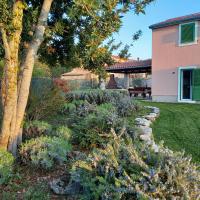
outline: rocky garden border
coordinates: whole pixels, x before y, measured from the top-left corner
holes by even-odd
[[[136,127],[138,130],[140,135],[140,139],[145,142],[149,145],[150,145],[153,150],[157,153],[159,150],[159,146],[156,144],[155,143],[153,136],[153,131],[151,127],[151,124],[159,117],[160,113],[160,109],[156,107],[150,106],[146,106],[144,107],[151,110],[150,113],[142,117],[138,118],[135,119]]]

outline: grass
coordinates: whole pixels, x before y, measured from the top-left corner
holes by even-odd
[[[186,154],[192,155],[194,161],[200,163],[200,105],[194,104],[184,104],[162,103],[154,103],[144,102],[143,105],[151,105],[160,108],[161,112],[160,116],[152,126],[154,135],[156,142],[163,140],[165,145],[174,150],[185,150]]]

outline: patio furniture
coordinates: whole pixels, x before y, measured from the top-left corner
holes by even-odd
[[[130,88],[128,89],[130,96],[134,95],[134,97],[138,97],[140,95],[144,98],[146,98],[148,94],[148,97],[151,97],[151,88],[149,87],[133,87],[135,88]]]

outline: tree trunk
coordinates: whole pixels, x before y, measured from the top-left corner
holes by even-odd
[[[14,117],[16,114],[16,106],[17,96],[16,77],[15,66],[11,64],[9,66],[9,69],[6,74],[6,79],[9,79],[9,84],[7,81],[6,86],[6,96],[4,105],[3,110],[3,117],[1,134],[0,141],[0,146],[4,148],[5,150],[6,148],[7,150],[9,141],[11,134],[12,129],[13,131],[12,122],[15,123],[15,117]]]
[[[13,24],[15,28],[15,32],[13,33],[11,38],[7,38],[6,32],[2,28],[1,31],[4,45],[5,53],[5,66],[2,84],[2,94],[3,112],[3,116],[2,127],[0,137],[0,147],[7,149],[15,155],[17,151],[17,147],[21,142],[22,133],[21,128],[24,116],[29,94],[29,90],[31,81],[32,73],[36,55],[41,44],[42,43],[49,12],[52,4],[53,0],[44,0],[41,11],[36,28],[35,33],[27,51],[23,64],[20,69],[23,69],[21,78],[19,83],[17,83],[17,75],[18,75],[17,71],[19,67],[18,64],[18,53],[22,28],[23,8],[21,0],[16,0],[13,7]]]
[[[31,80],[34,64],[37,53],[40,46],[43,41],[45,30],[47,23],[48,16],[53,0],[44,0],[44,1],[36,29],[33,39],[27,51],[26,57],[22,67],[23,70],[22,77],[19,90],[17,106],[17,118],[15,130],[16,134],[17,133],[21,132],[19,131],[21,127],[24,116],[25,110],[27,104],[29,93],[29,91]]]
[[[16,117],[17,90],[17,82],[18,60],[18,55],[20,40],[22,29],[23,7],[23,3],[20,1],[16,1],[13,5],[13,21],[12,19],[13,32],[8,38],[7,34],[8,35],[6,31],[2,28],[1,29],[2,37],[5,51],[4,68],[2,84],[2,98],[3,112],[3,116],[2,127],[0,137],[0,146],[5,149],[8,149],[9,145],[8,144],[14,139],[13,135],[15,127]],[[17,152],[13,152],[14,155]]]

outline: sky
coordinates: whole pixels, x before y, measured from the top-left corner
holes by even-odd
[[[142,30],[142,35],[138,41],[134,42],[134,46],[130,48],[131,57],[135,59],[138,58],[142,59],[146,59],[151,58],[152,54],[152,32],[149,28],[150,25],[172,18],[200,12],[200,0],[154,0],[156,1],[147,6],[145,10],[146,14],[134,15],[133,11],[126,14],[123,19],[123,25],[118,33],[114,34],[114,37],[117,43],[121,41],[124,44],[131,44],[132,40],[132,35],[139,30]]]

